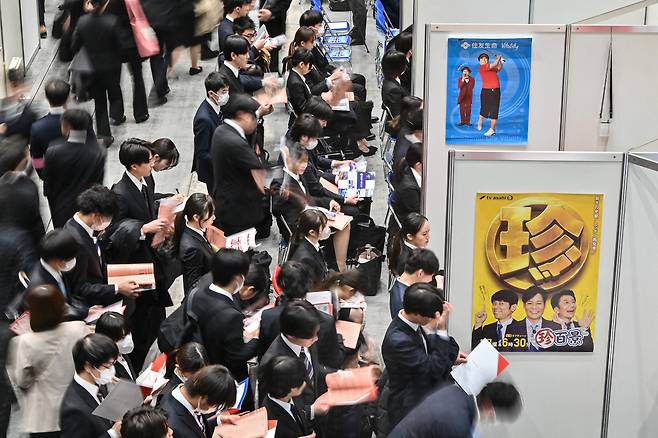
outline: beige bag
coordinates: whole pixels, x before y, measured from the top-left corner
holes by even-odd
[[[223,7],[223,2],[219,0],[198,0],[195,5],[195,14],[196,18],[195,27],[195,36],[201,36],[210,33],[217,25],[224,14]]]

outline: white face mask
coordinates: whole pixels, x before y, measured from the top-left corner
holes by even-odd
[[[318,144],[318,140],[316,138],[315,140],[311,140],[305,145],[305,149],[308,150],[312,150],[316,148]]]
[[[230,97],[230,93],[228,91],[227,93],[219,95],[218,94],[218,99],[217,103],[220,107],[226,105],[228,102]]]
[[[331,235],[331,230],[329,226],[325,226],[321,231],[319,235],[319,240],[327,240]]]
[[[122,339],[117,342],[117,346],[120,354],[124,355],[129,354],[133,351],[134,347],[133,339],[132,338],[132,334],[128,333],[130,334],[127,335]]]
[[[245,280],[245,276],[241,275],[242,279],[235,291],[234,294],[239,293],[243,286],[244,286]]]
[[[215,413],[218,409],[218,407],[212,407],[203,411],[200,407],[200,400],[199,400],[197,408],[196,407],[195,412],[199,413],[203,415],[207,415]]]
[[[92,224],[91,229],[94,231],[102,231],[104,230],[110,225],[111,221],[112,220],[106,220],[96,224],[97,223]]]
[[[76,258],[74,258],[70,260],[66,262],[65,262],[64,266],[60,269],[62,273],[63,272],[68,272],[75,268],[76,264]]]
[[[115,369],[113,364],[110,368],[105,368],[101,369],[95,368],[95,370],[99,372],[99,378],[92,375],[97,385],[105,385],[111,383],[115,375]]]

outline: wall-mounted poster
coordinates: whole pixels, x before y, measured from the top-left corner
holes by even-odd
[[[603,201],[603,194],[511,193],[477,193],[476,203],[472,330],[472,349],[485,337],[500,351],[513,352],[593,352],[596,327],[595,321],[598,289],[600,236]]]
[[[530,94],[532,38],[448,38],[448,46],[446,124],[446,144],[469,145],[503,144],[508,145],[526,145],[528,141],[529,99]]]

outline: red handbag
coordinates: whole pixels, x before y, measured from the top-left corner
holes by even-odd
[[[148,21],[143,11],[141,4],[139,0],[124,0],[139,55],[143,58],[147,58],[160,53],[159,43],[155,32]]]

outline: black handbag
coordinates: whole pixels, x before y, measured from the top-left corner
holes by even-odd
[[[347,0],[329,0],[329,7],[331,11],[335,11],[344,12],[349,11],[351,10],[349,4]]]
[[[386,237],[386,228],[382,226],[376,225],[373,219],[367,215],[360,214],[352,220],[351,227],[350,240],[348,250],[348,259],[355,259],[357,256],[357,250],[369,244],[383,254]]]
[[[357,254],[358,271],[360,271],[364,282],[365,290],[361,291],[364,295],[373,296],[377,294],[379,289],[381,277],[382,265],[385,257],[381,252],[369,245],[358,249]]]

